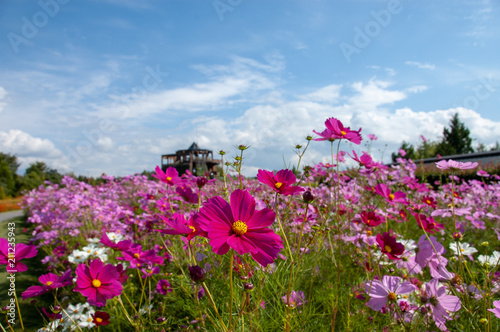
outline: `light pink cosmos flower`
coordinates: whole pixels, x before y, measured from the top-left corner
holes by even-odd
[[[384,275],[381,281],[376,279],[371,282],[367,282],[365,285],[365,291],[369,294],[370,298],[366,305],[372,309],[376,311],[380,311],[384,307],[388,301],[396,301],[398,295],[404,294],[408,294],[413,292],[418,288],[407,281],[402,282],[402,278],[395,276],[390,276]]]
[[[37,255],[38,250],[37,250],[35,245],[27,245],[23,243],[17,243],[14,248],[14,251],[10,250],[11,246],[6,238],[0,238],[0,265],[7,265],[7,273],[13,273],[24,272],[28,269],[26,265],[20,262],[21,259],[27,258],[31,258]]]
[[[280,236],[276,234],[269,228],[275,220],[275,214],[273,210],[267,208],[257,211],[255,209],[255,199],[245,190],[237,189],[231,195],[229,203],[219,196],[207,200],[199,212],[198,216],[201,228],[208,233],[209,242],[214,252],[220,255],[225,255],[231,247],[241,255],[249,252],[255,260],[264,267],[273,262],[277,257],[278,253],[283,247]]]
[[[76,282],[77,286],[73,290],[79,292],[84,296],[88,298],[88,303],[97,307],[105,306],[107,300],[120,295],[122,291],[122,285],[119,280],[120,274],[117,268],[111,264],[104,265],[100,259],[96,259],[91,262],[89,266],[82,264],[78,265],[76,272],[77,278]]]
[[[445,170],[449,169],[453,171],[456,170],[474,169],[474,168],[478,167],[479,164],[476,162],[460,162],[449,159],[450,160],[442,160],[438,162],[436,162],[436,167],[440,169]]]
[[[277,172],[275,176],[273,172],[265,170],[259,169],[258,171],[257,178],[260,182],[265,184],[269,186],[273,190],[278,193],[286,196],[295,194],[299,192],[304,191],[304,188],[296,186],[291,186],[296,182],[296,178],[291,170],[284,169]]]
[[[302,305],[308,301],[305,300],[305,296],[303,291],[291,291],[287,298],[287,296],[286,295],[281,297],[282,301],[287,305],[292,308],[298,308],[302,307]]]
[[[427,283],[425,287],[425,291],[429,302],[428,307],[432,308],[432,316],[435,322],[437,327],[444,331],[448,331],[445,324],[446,320],[450,320],[451,318],[447,312],[455,312],[461,309],[461,302],[459,298],[453,295],[447,295],[445,286],[439,287],[439,279],[433,279]]]
[[[493,313],[494,313],[497,318],[500,318],[500,301],[494,301],[493,304],[495,307],[496,308],[488,309],[488,311],[489,311]]]
[[[350,127],[344,127],[342,123],[338,119],[331,117],[333,118],[328,118],[325,122],[326,129],[323,132],[319,133],[313,130],[313,132],[322,137],[316,138],[315,141],[320,141],[327,140],[332,142],[337,139],[346,139],[354,143],[360,145],[362,138],[360,134],[361,128],[357,131],[350,130]]]

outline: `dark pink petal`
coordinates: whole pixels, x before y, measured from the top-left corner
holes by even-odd
[[[11,269],[8,264],[7,267],[7,272],[11,273],[10,272],[10,271],[15,272],[24,272],[28,270],[28,267],[24,263],[16,261],[16,265],[14,269]]]
[[[51,289],[47,287],[45,288],[41,286],[35,285],[37,286],[32,286],[30,287],[25,291],[21,294],[23,300],[24,300],[31,297],[35,297],[40,295],[43,294],[49,290]]]
[[[287,169],[284,169],[277,172],[275,177],[277,182],[279,182],[286,185],[290,185],[295,183],[296,182],[296,178],[292,171]]]
[[[259,169],[258,171],[257,178],[259,182],[269,185],[270,187],[274,189],[276,188],[275,185],[276,181],[274,179],[274,173],[266,170]]]
[[[219,221],[224,223],[230,228],[234,222],[231,207],[222,197],[218,196],[210,199],[203,205],[198,214],[198,221],[200,222],[200,226],[204,231],[208,231],[208,227],[211,222],[215,220]]]
[[[267,208],[263,208],[263,209],[255,212],[252,216],[247,222],[246,224],[248,228],[248,230],[250,230],[258,228],[269,227],[274,221],[276,216],[274,211],[271,209]]]
[[[233,249],[238,252],[238,254],[242,255],[246,253],[256,252],[258,250],[257,249],[253,243],[246,238],[246,236],[240,236],[233,234],[232,236],[227,239],[227,244]]]
[[[58,276],[52,273],[48,273],[48,274],[43,275],[39,277],[39,281],[44,285],[48,282],[50,281],[53,285],[59,278]]]
[[[110,264],[106,264],[100,271],[97,279],[102,283],[106,283],[118,279],[119,274],[115,266],[114,266]]]
[[[95,260],[91,261],[89,268],[90,272],[90,277],[91,275],[92,280],[97,279],[103,266],[103,264],[101,260],[99,259],[93,259]]]
[[[234,220],[235,221],[240,221],[246,223],[252,216],[255,210],[255,204],[256,206],[255,200],[247,190],[236,189],[231,195],[230,200],[231,204],[231,208]]]
[[[38,251],[34,245],[27,245],[23,243],[20,243],[15,245],[15,253],[16,261],[22,259],[26,258],[30,258],[35,257]]]

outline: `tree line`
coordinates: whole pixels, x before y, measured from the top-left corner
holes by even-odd
[[[401,157],[399,150],[403,150],[405,153],[405,158],[415,160],[435,157],[440,156],[445,156],[478,152],[485,152],[489,150],[483,143],[479,143],[475,150],[473,147],[469,129],[460,121],[458,113],[455,113],[449,123],[449,127],[444,127],[441,140],[429,141],[422,136],[422,141],[419,145],[415,146],[410,143],[403,141],[398,151],[391,154],[392,162],[396,162],[397,158]],[[495,146],[491,147],[489,151],[500,150],[500,145],[497,141]]]

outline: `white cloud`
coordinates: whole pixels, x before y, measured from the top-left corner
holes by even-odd
[[[433,70],[435,69],[435,65],[427,63],[422,63],[415,61],[406,61],[405,64],[407,65],[414,66],[420,69],[428,69]]]
[[[6,104],[7,103],[1,101],[6,97],[7,93],[7,92],[4,88],[0,86],[0,113],[1,113]]]
[[[342,85],[333,84],[324,87],[312,92],[305,95],[300,96],[300,99],[321,102],[325,102],[332,103],[337,102],[339,98]]]

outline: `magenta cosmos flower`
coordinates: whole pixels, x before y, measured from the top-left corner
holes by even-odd
[[[27,258],[31,258],[37,255],[38,251],[34,245],[27,245],[23,243],[17,243],[13,249],[10,244],[6,238],[0,238],[0,265],[7,265],[6,269],[8,273],[15,273],[24,272],[28,269],[25,264],[20,262],[21,259]]]
[[[442,160],[438,162],[436,162],[436,167],[440,169],[445,170],[449,169],[453,171],[454,170],[458,170],[473,169],[479,166],[477,162],[460,162],[449,159],[450,160]]]
[[[376,241],[381,249],[382,253],[386,254],[391,260],[398,260],[402,258],[398,257],[404,253],[405,248],[403,244],[396,242],[396,238],[390,235],[390,234],[386,232],[382,234],[384,235],[377,234]]]
[[[493,313],[494,313],[497,318],[500,318],[500,301],[494,301],[493,304],[496,307],[491,309],[486,309],[489,311]]]
[[[269,171],[259,169],[258,171],[257,178],[260,182],[266,184],[273,190],[278,193],[286,196],[294,194],[298,192],[304,191],[304,188],[296,186],[291,186],[296,182],[296,178],[292,171],[285,169],[278,171],[275,176],[274,173]]]
[[[208,233],[209,242],[214,252],[220,255],[225,255],[231,247],[240,254],[250,253],[255,260],[264,267],[273,262],[277,257],[278,253],[283,247],[280,236],[276,234],[268,227],[275,221],[275,214],[271,209],[267,208],[257,211],[255,209],[256,204],[254,198],[245,190],[237,189],[231,195],[229,203],[219,196],[209,199],[200,210],[198,215],[201,228]]]
[[[152,174],[152,176],[167,184],[171,186],[179,184],[180,184],[184,181],[179,177],[178,171],[173,167],[169,167],[164,173],[162,170],[159,166],[156,166],[155,170],[156,174]]]
[[[160,216],[163,220],[171,229],[155,229],[160,233],[172,235],[181,235],[186,236],[188,241],[189,241],[198,235],[207,237],[206,235],[201,229],[199,224],[194,217],[190,217],[187,221],[184,216],[178,213],[174,213],[173,218],[167,218],[163,216]]]
[[[120,295],[122,291],[122,285],[119,281],[120,274],[117,268],[111,264],[104,265],[100,259],[95,259],[90,263],[90,267],[84,264],[79,264],[76,270],[77,279],[76,282],[77,286],[73,290],[79,292],[86,298],[89,304],[98,307],[105,306],[107,300]]]
[[[24,300],[31,297],[36,297],[41,295],[54,289],[67,286],[73,284],[71,273],[71,269],[69,269],[60,276],[55,275],[57,274],[50,273],[42,275],[38,279],[42,286],[37,285],[33,286],[30,286],[27,290],[22,293],[22,299]]]
[[[390,188],[386,185],[382,183],[379,183],[374,189],[375,192],[385,198],[387,202],[392,203],[390,204],[398,203],[407,204],[406,198],[406,194],[402,192],[398,191],[392,194]]]
[[[366,283],[365,288],[366,292],[370,296],[370,300],[365,304],[372,309],[376,311],[380,311],[384,307],[388,301],[396,302],[398,295],[411,293],[417,289],[414,285],[407,281],[402,282],[402,278],[395,276],[391,276],[383,275],[382,281],[378,280],[374,280],[371,282]]]
[[[360,134],[361,128],[357,131],[350,130],[350,127],[344,127],[341,121],[337,119],[332,117],[333,118],[328,118],[325,122],[326,129],[323,132],[319,133],[313,130],[313,132],[322,137],[314,139],[317,141],[327,140],[332,142],[337,139],[345,139],[359,145],[361,142],[362,138]]]

